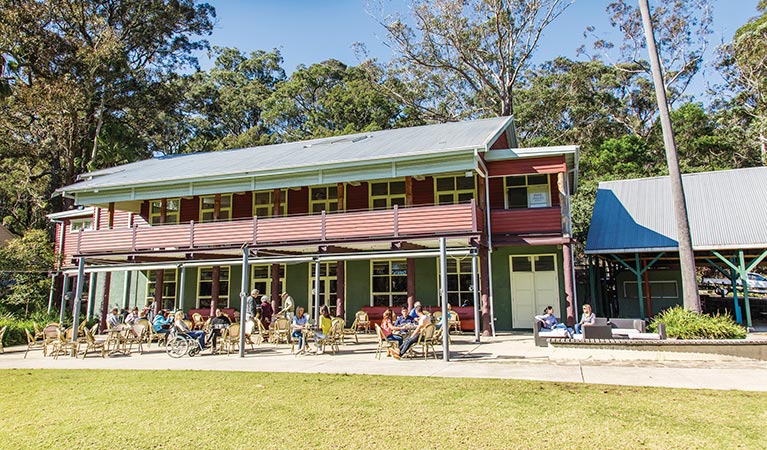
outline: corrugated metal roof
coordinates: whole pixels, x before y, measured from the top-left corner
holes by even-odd
[[[696,250],[767,248],[767,167],[752,168],[699,173],[682,175],[693,245]],[[678,246],[669,177],[650,178],[605,182],[599,184],[586,247],[586,254],[676,250]]]
[[[411,157],[422,155],[436,155],[464,150],[485,149],[511,122],[511,117],[499,117],[465,122],[457,122],[372,132],[242,149],[213,152],[164,156],[81,175],[82,181],[60,189],[65,192],[74,192],[98,189],[203,179],[214,177],[239,176],[250,176],[282,170],[307,168],[337,167],[349,162],[372,161]]]

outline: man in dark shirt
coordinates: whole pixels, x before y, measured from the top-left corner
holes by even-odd
[[[273,313],[273,310],[270,302],[268,296],[265,295],[261,297],[261,302],[260,306],[261,310],[261,316],[262,324],[267,328],[269,327]]]
[[[408,315],[408,312],[406,307],[402,307],[401,311],[401,315],[397,317],[396,322],[395,320],[394,325],[395,327],[402,326],[413,323],[413,319]]]
[[[228,328],[231,322],[228,316],[224,314],[220,309],[215,309],[215,317],[211,321],[211,331],[212,347],[212,351],[215,351],[217,340],[221,335],[224,329]]]

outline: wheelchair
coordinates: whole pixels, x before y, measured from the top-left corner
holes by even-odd
[[[166,349],[166,353],[173,358],[180,358],[186,355],[193,357],[201,353],[203,348],[199,344],[198,340],[185,333],[176,331],[174,326],[172,327],[167,340]]]

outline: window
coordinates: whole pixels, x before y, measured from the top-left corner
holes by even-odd
[[[197,308],[209,308],[211,304],[213,277],[213,267],[200,267],[198,274],[198,299]],[[220,267],[218,306],[222,308],[229,308],[229,280],[230,272],[229,267]]]
[[[86,219],[72,219],[70,222],[70,230],[74,232],[93,229],[93,218],[88,218]]]
[[[162,301],[160,307],[162,309],[174,309],[176,304],[177,273],[177,269],[166,269],[161,272],[163,272]],[[155,296],[157,280],[157,275],[158,271],[151,270],[147,272],[146,304],[150,304],[155,300]]]
[[[541,175],[508,176],[504,178],[506,195],[506,209],[525,208],[538,208],[551,206],[549,179],[548,175],[545,174]]]
[[[204,196],[200,198],[201,205],[200,206],[200,222],[211,222],[215,220],[215,207],[216,195],[209,196]],[[230,220],[232,216],[231,212],[232,208],[232,194],[222,194],[220,197],[218,219],[221,221]]]
[[[323,210],[327,212],[333,212],[338,210],[338,190],[336,185],[331,186],[315,187],[310,187],[310,214],[320,214]]]
[[[469,177],[461,175],[459,176],[436,177],[435,182],[436,204],[443,205],[455,204],[468,202],[475,198],[475,181],[473,176]]]
[[[370,207],[373,209],[389,209],[396,205],[401,207],[405,205],[405,181],[392,181],[388,182],[370,182]]]
[[[394,260],[390,261],[372,261],[371,264],[371,306],[392,306],[406,304],[407,300],[407,265],[406,260]]]
[[[165,224],[175,224],[179,223],[180,199],[176,198],[176,199],[166,199]],[[156,225],[161,223],[162,209],[163,200],[154,200],[150,202],[150,225]]]
[[[337,285],[337,263],[320,263],[319,297],[319,304],[328,306],[331,317],[336,317]],[[309,264],[310,276],[309,299],[309,306],[308,311],[311,317],[313,317],[315,278],[315,264]]]
[[[251,267],[251,289],[259,289],[261,295],[271,295],[272,269],[272,264],[257,264],[252,266]],[[279,273],[275,274],[279,276],[280,282],[280,292],[285,292],[285,264],[279,264]]]
[[[253,193],[253,215],[260,218],[271,217],[276,217],[273,213],[274,209],[273,207],[275,198],[273,189],[268,191],[258,191]],[[285,216],[287,209],[287,189],[280,189],[280,202],[278,214],[277,216]]]
[[[661,298],[666,299],[678,299],[679,297],[677,282],[673,280],[668,281],[649,281],[651,297],[657,299]],[[627,299],[638,299],[637,281],[626,281],[624,284],[624,297]],[[643,296],[647,297],[647,292],[643,292]],[[643,283],[643,289],[645,287]]]
[[[448,302],[454,306],[473,306],[473,301],[472,265],[470,257],[457,260],[453,258],[447,258],[447,294]],[[439,266],[439,259],[437,263]]]

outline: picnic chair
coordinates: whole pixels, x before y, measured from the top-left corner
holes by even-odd
[[[5,326],[0,329],[0,353],[4,353],[4,349],[2,341],[5,333],[7,329],[7,326]]]
[[[101,353],[102,358],[105,358],[107,351],[106,347],[107,341],[97,341],[92,331],[86,328],[85,333],[85,344],[86,346],[83,355],[83,359],[85,359],[89,351],[93,350],[102,352]],[[78,343],[77,354],[79,354],[79,345]]]
[[[44,355],[47,356],[48,352],[47,348],[49,344],[54,348],[56,343],[60,338],[59,335],[59,324],[55,323],[50,323],[43,329]]]
[[[27,340],[27,348],[24,357],[25,359],[29,351],[38,348],[42,349],[45,357],[46,351],[45,353],[46,347],[44,340],[38,340],[28,331],[30,330],[25,329],[25,332]]]
[[[319,346],[330,346],[331,350],[335,355],[337,351],[340,351],[339,346],[339,342],[342,335],[343,337],[343,322],[339,320],[333,320],[331,323],[331,327],[329,333],[323,338],[317,338],[316,343]]]
[[[199,313],[193,313],[192,316],[193,327],[191,327],[191,329],[196,330],[201,330],[205,327],[205,322],[201,314]]]
[[[399,348],[397,341],[392,340],[388,340],[384,334],[382,328],[377,324],[375,324],[375,329],[378,339],[378,346],[376,352],[376,359],[380,359],[381,352],[384,348],[388,349],[392,348]]]
[[[138,347],[139,354],[143,354],[143,345],[147,340],[147,330],[145,325],[141,324],[135,324],[127,331],[127,335],[125,339],[125,343],[128,349],[127,352],[130,353],[133,345],[136,344]]]
[[[369,317],[367,312],[363,311],[358,311],[355,315],[355,320],[353,326],[355,330],[364,329],[367,334],[370,329],[370,322]]]
[[[39,325],[35,322],[33,322],[34,334],[34,340],[37,341],[38,339],[43,340],[44,340],[44,335],[42,330]]]
[[[268,331],[261,321],[254,319],[255,327],[254,325],[253,331],[254,331],[251,335],[251,342],[255,340],[255,345],[260,345],[263,341],[268,341],[269,337]]]
[[[275,346],[281,343],[286,343],[286,344],[290,342],[290,322],[287,318],[281,317],[272,322],[272,329],[270,333],[270,340]]]
[[[54,359],[57,359],[59,355],[64,354],[72,354],[76,352],[79,342],[72,342],[73,328],[70,327],[65,331],[58,330],[58,339],[53,343],[53,347],[52,351],[53,353]]]
[[[355,343],[359,343],[357,335],[357,326],[358,322],[356,318],[351,327],[347,328],[343,328],[343,325],[345,322],[344,318],[337,317],[332,320],[335,321],[339,321],[342,323],[342,327],[343,331],[340,337],[341,344],[345,346],[345,336],[349,336],[353,335],[355,339]]]
[[[429,349],[431,349],[432,354],[434,355],[434,359],[436,359],[436,353],[434,349],[434,337],[436,333],[436,328],[433,324],[429,324],[424,327],[419,336],[417,341],[411,348],[408,354],[412,354],[415,348],[420,347],[421,351],[424,356],[425,361],[428,356]]]
[[[159,347],[162,342],[163,344],[167,343],[167,334],[155,331],[153,326],[149,325],[148,327],[149,333],[147,344],[149,348],[154,340],[157,343]]]
[[[232,352],[239,350],[240,340],[240,323],[234,323],[229,326],[224,337],[224,345],[225,345],[227,354],[229,354],[231,349]],[[254,350],[253,345],[251,342],[251,349]]]
[[[454,311],[449,311],[449,318],[447,324],[449,330],[454,330],[458,332],[462,331],[460,319],[458,313]]]

